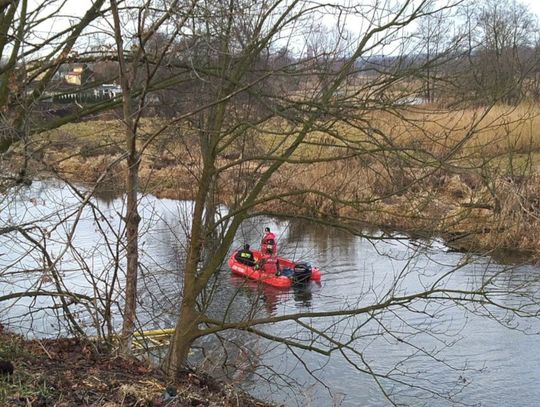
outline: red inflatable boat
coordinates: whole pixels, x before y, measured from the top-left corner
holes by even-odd
[[[265,256],[261,258],[261,253],[258,251],[252,251],[259,267],[255,267],[244,264],[235,259],[235,251],[228,260],[228,264],[234,274],[250,278],[275,287],[289,287],[294,284],[309,281],[309,280],[320,281],[321,277],[321,273],[318,268],[310,266],[303,262],[294,262],[290,260],[275,256]]]

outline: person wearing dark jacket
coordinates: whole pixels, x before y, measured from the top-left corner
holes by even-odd
[[[254,266],[256,262],[252,252],[251,252],[249,244],[245,244],[242,250],[237,251],[235,255],[235,259],[239,262],[246,265],[250,266]]]

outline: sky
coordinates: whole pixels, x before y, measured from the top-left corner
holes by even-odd
[[[75,14],[81,14],[84,8],[80,7],[84,4],[86,8],[88,6],[93,2],[90,0],[66,0],[68,10],[69,10]],[[530,10],[536,14],[540,19],[540,0],[516,0],[528,6]],[[40,2],[40,0],[30,0],[30,4]]]
[[[540,0],[527,0],[522,2],[528,6],[531,11],[534,12],[540,19]]]
[[[65,5],[62,14],[67,15],[81,16],[92,3],[92,0],[65,0]],[[41,36],[45,38],[49,37],[52,32],[56,31],[60,28],[64,28],[68,23],[64,16],[50,18],[40,26]],[[515,0],[527,6],[531,12],[535,13],[540,22],[540,0]],[[41,3],[44,0],[29,0],[31,10],[33,5]],[[332,3],[348,2],[352,0],[324,0]],[[371,2],[376,0],[364,0],[365,5]],[[315,0],[315,2],[320,1],[322,2],[323,0]],[[399,2],[401,0],[394,0]]]

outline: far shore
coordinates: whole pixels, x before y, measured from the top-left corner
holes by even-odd
[[[505,107],[493,109],[489,128],[478,132],[477,137],[469,141],[463,153],[444,163],[428,162],[415,165],[413,159],[387,164],[380,155],[367,153],[334,161],[316,162],[307,165],[285,164],[266,184],[262,202],[253,210],[271,215],[297,216],[323,221],[330,225],[337,222],[352,225],[365,224],[377,229],[398,230],[413,235],[442,237],[453,250],[480,252],[508,251],[522,253],[534,260],[540,251],[540,181],[536,160],[540,145],[540,134],[533,133],[540,124],[540,107],[512,108],[511,114],[515,115],[514,126],[502,137],[494,124]],[[108,173],[97,191],[122,191],[126,170],[124,161],[111,166],[123,150],[122,122],[102,120],[70,124],[45,134],[38,142],[28,174],[46,173],[73,182],[94,183],[104,172]],[[177,140],[174,129],[163,140],[147,149],[142,156],[140,170],[140,190],[163,198],[190,200],[195,198],[197,177],[202,168],[195,141]],[[235,150],[223,152],[215,164],[223,169],[215,193],[215,202],[231,206],[248,191],[264,165],[241,164],[242,158]],[[431,144],[403,128],[404,135],[394,142],[408,153],[417,151],[434,156],[444,155],[443,143]],[[329,144],[324,135],[315,134],[301,151],[307,158],[345,150]],[[424,121],[424,128],[434,126],[434,114],[452,120],[437,110]],[[11,155],[13,169],[16,173],[21,151],[15,150]],[[141,126],[151,129],[158,119],[145,119]],[[451,137],[460,138],[457,131],[445,135],[445,142],[452,146]],[[262,134],[258,151],[272,141]],[[462,121],[468,112],[457,112]],[[342,132],[353,131],[344,127]]]

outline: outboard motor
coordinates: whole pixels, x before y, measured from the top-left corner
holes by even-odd
[[[298,283],[307,282],[310,280],[311,276],[311,267],[308,263],[302,262],[298,263],[294,266],[294,272],[292,277],[294,283]]]

